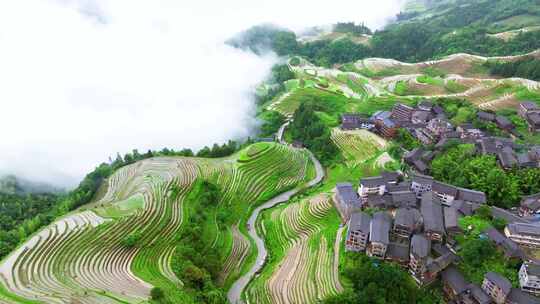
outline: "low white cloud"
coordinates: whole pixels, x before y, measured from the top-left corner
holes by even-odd
[[[17,174],[33,179],[71,186],[96,165],[119,152],[124,153],[136,148],[140,150],[189,147],[194,149],[227,139],[247,136],[254,125],[253,104],[250,93],[254,86],[265,78],[271,66],[277,59],[272,55],[261,57],[229,47],[222,42],[237,32],[256,24],[270,22],[298,30],[305,26],[346,21],[364,21],[372,27],[381,27],[388,18],[399,11],[400,0],[335,1],[323,5],[312,1],[273,1],[233,0],[228,1],[120,0],[4,0],[0,5],[0,172]]]

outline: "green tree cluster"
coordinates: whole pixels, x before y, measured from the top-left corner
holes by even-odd
[[[540,81],[540,59],[530,58],[528,59],[511,62],[507,62],[489,61],[484,64],[489,68],[491,75],[495,75],[504,77],[508,78],[511,77],[517,77]]]
[[[273,66],[271,71],[272,75],[273,81],[277,83],[282,83],[288,80],[293,79],[295,78],[295,74],[289,69],[288,65],[284,64],[277,64]]]
[[[333,29],[335,32],[344,33],[351,33],[356,35],[360,35],[364,34],[371,35],[372,31],[363,23],[357,24],[353,22],[337,22],[339,23],[335,24]]]
[[[369,57],[379,57],[392,58],[404,61],[420,61],[438,58],[448,55],[463,52],[487,56],[498,56],[524,53],[540,48],[540,31],[531,31],[521,33],[511,40],[504,41],[488,35],[491,31],[506,30],[495,26],[502,20],[523,14],[540,16],[540,9],[536,0],[500,0],[488,1],[474,0],[465,2],[461,5],[454,3],[444,7],[445,14],[428,14],[423,18],[396,23],[374,33],[369,46],[355,43],[348,39],[340,39],[335,41],[323,40],[307,43],[297,43],[295,34],[289,30],[270,26],[258,26],[250,29],[233,40],[232,45],[252,50],[271,49],[280,55],[300,55],[319,65],[328,66],[349,62]],[[337,31],[351,32],[357,31],[348,23],[336,25]],[[358,31],[367,31],[359,25]]]
[[[373,259],[361,254],[348,254],[346,258],[347,262],[342,270],[342,274],[350,281],[352,286],[343,293],[324,300],[324,304],[379,304],[402,303],[416,303],[429,304],[444,303],[439,294],[432,293],[428,290],[419,289],[408,274],[397,265]]]
[[[283,123],[285,123],[285,117],[277,111],[266,111],[261,113],[259,117],[263,123],[260,128],[260,137],[269,137],[275,135]]]
[[[220,201],[220,190],[213,184],[206,181],[198,180],[192,188],[184,203],[187,209],[187,219],[177,237],[178,241],[172,263],[172,268],[175,273],[184,283],[186,287],[191,289],[195,292],[197,303],[227,303],[223,290],[217,287],[215,283],[221,268],[220,262],[222,258],[220,253],[212,245],[213,239],[204,238],[206,226],[205,224],[210,210],[215,210]]]
[[[506,171],[498,166],[495,156],[485,155],[476,155],[476,146],[469,144],[464,144],[449,149],[444,153],[436,157],[433,161],[431,171],[434,178],[447,183],[458,186],[477,190],[485,192],[490,205],[506,208],[510,208],[515,206],[519,203],[521,196],[535,193],[540,191],[540,169],[535,168],[525,169],[520,169],[516,168]]]
[[[410,151],[414,149],[422,146],[422,144],[419,140],[412,136],[412,134],[405,129],[401,128],[399,128],[396,134],[395,141],[402,147]]]
[[[312,103],[302,103],[294,113],[293,120],[288,129],[293,139],[300,141],[314,153],[322,163],[328,164],[337,157],[339,151],[330,138],[330,131],[316,114],[315,111],[315,105]]]

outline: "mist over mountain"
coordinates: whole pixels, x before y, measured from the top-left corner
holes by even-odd
[[[229,139],[247,137],[256,126],[252,96],[253,87],[267,77],[270,67],[279,59],[271,53],[260,56],[225,45],[224,41],[236,33],[253,25],[268,22],[299,30],[310,25],[334,23],[341,20],[362,21],[374,28],[380,27],[400,10],[401,1],[337,1],[332,5],[348,9],[329,10],[306,1],[264,1],[255,3],[239,0],[223,3],[212,1],[189,2],[162,1],[42,0],[4,1],[0,4],[0,66],[2,116],[0,129],[4,130],[0,152],[0,172],[69,187],[78,183],[83,175],[101,162],[116,154],[139,150],[186,147],[196,149]]]

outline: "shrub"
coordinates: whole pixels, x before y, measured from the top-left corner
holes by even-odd
[[[129,248],[135,247],[138,243],[141,237],[141,236],[140,232],[134,232],[124,238],[121,242],[122,246]]]
[[[158,287],[153,287],[150,292],[151,299],[154,300],[159,300],[163,298],[164,297],[164,293],[162,289]]]

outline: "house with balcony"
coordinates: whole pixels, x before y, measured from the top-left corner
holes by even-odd
[[[361,202],[360,198],[354,189],[351,183],[338,183],[335,188],[334,201],[339,212],[344,222],[348,222],[352,213],[357,210],[361,210]]]
[[[486,294],[488,294],[496,304],[505,304],[508,297],[512,289],[512,285],[508,279],[495,272],[488,272],[485,276],[482,284],[482,288]]]
[[[540,225],[525,223],[516,223],[507,224],[504,231],[506,236],[518,244],[524,246],[534,248],[540,248]]]
[[[460,304],[462,296],[467,292],[468,283],[458,269],[452,266],[444,270],[441,274],[441,278],[443,285],[443,290],[446,297],[449,301],[454,301]]]
[[[370,223],[370,232],[369,239],[370,243],[368,247],[367,253],[369,256],[384,259],[386,254],[387,248],[390,242],[390,231],[392,227],[392,218],[387,212],[381,211],[374,214],[372,219]]]
[[[524,262],[520,268],[519,273],[519,281],[521,289],[526,292],[536,295],[540,295],[540,265],[532,262]]]
[[[367,177],[360,180],[359,186],[358,193],[362,200],[366,200],[369,195],[383,195],[386,190],[386,183],[385,179],[381,176],[377,176],[375,177]]]
[[[395,211],[394,219],[393,232],[397,236],[405,238],[409,238],[412,234],[420,229],[422,225],[422,217],[420,213],[417,209],[411,208],[400,208]]]
[[[427,237],[434,241],[441,242],[445,235],[444,221],[443,214],[442,204],[435,198],[433,192],[429,191],[422,194],[421,204],[421,208],[420,208],[423,219],[424,230]]]
[[[401,103],[397,103],[393,108],[392,111],[391,118],[396,121],[401,121],[408,122],[412,120],[412,115],[415,110],[415,109],[407,105]]]
[[[349,221],[347,225],[348,227],[347,234],[345,242],[345,247],[347,251],[362,252],[366,250],[368,244],[370,228],[371,216],[363,212],[354,212],[351,216]]]
[[[455,200],[458,194],[458,188],[454,186],[441,182],[437,181],[433,181],[432,187],[432,191],[435,193],[442,203],[448,206],[451,206],[453,201]]]
[[[529,217],[540,212],[540,193],[522,197],[522,199],[520,203],[519,211],[519,215],[522,217]]]
[[[411,191],[415,193],[418,198],[421,198],[423,193],[427,192],[431,192],[432,190],[434,180],[433,177],[425,175],[419,174],[413,174],[411,180]]]
[[[518,244],[505,236],[496,229],[491,226],[482,233],[495,245],[498,250],[502,252],[506,259],[511,260],[524,260],[525,254]]]
[[[431,244],[431,240],[427,238],[422,234],[416,234],[412,236],[410,244],[409,271],[416,283],[421,286],[426,284],[432,282],[434,278],[427,273],[427,267],[429,258],[430,260]]]

